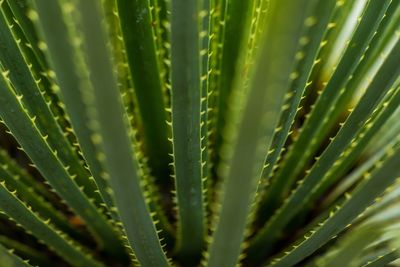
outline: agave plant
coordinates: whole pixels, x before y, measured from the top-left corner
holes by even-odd
[[[148,267],[181,266],[233,267],[238,265],[282,267],[297,266],[385,266],[400,257],[400,40],[400,0],[41,0],[0,0],[0,114],[2,125],[0,141],[0,267],[33,266],[141,266]]]

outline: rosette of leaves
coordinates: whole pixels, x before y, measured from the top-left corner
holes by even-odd
[[[0,0],[0,116],[2,124],[0,143],[0,266],[142,266],[146,267],[185,266],[231,267],[238,266],[385,266],[399,258],[400,93],[400,1],[393,0],[53,0]]]

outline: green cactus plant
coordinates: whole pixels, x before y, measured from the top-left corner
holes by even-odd
[[[77,266],[211,267],[258,266],[283,267],[300,266],[386,266],[400,257],[399,235],[400,149],[400,1],[393,0],[11,0],[0,0],[0,116],[2,125],[0,139],[0,266]]]

